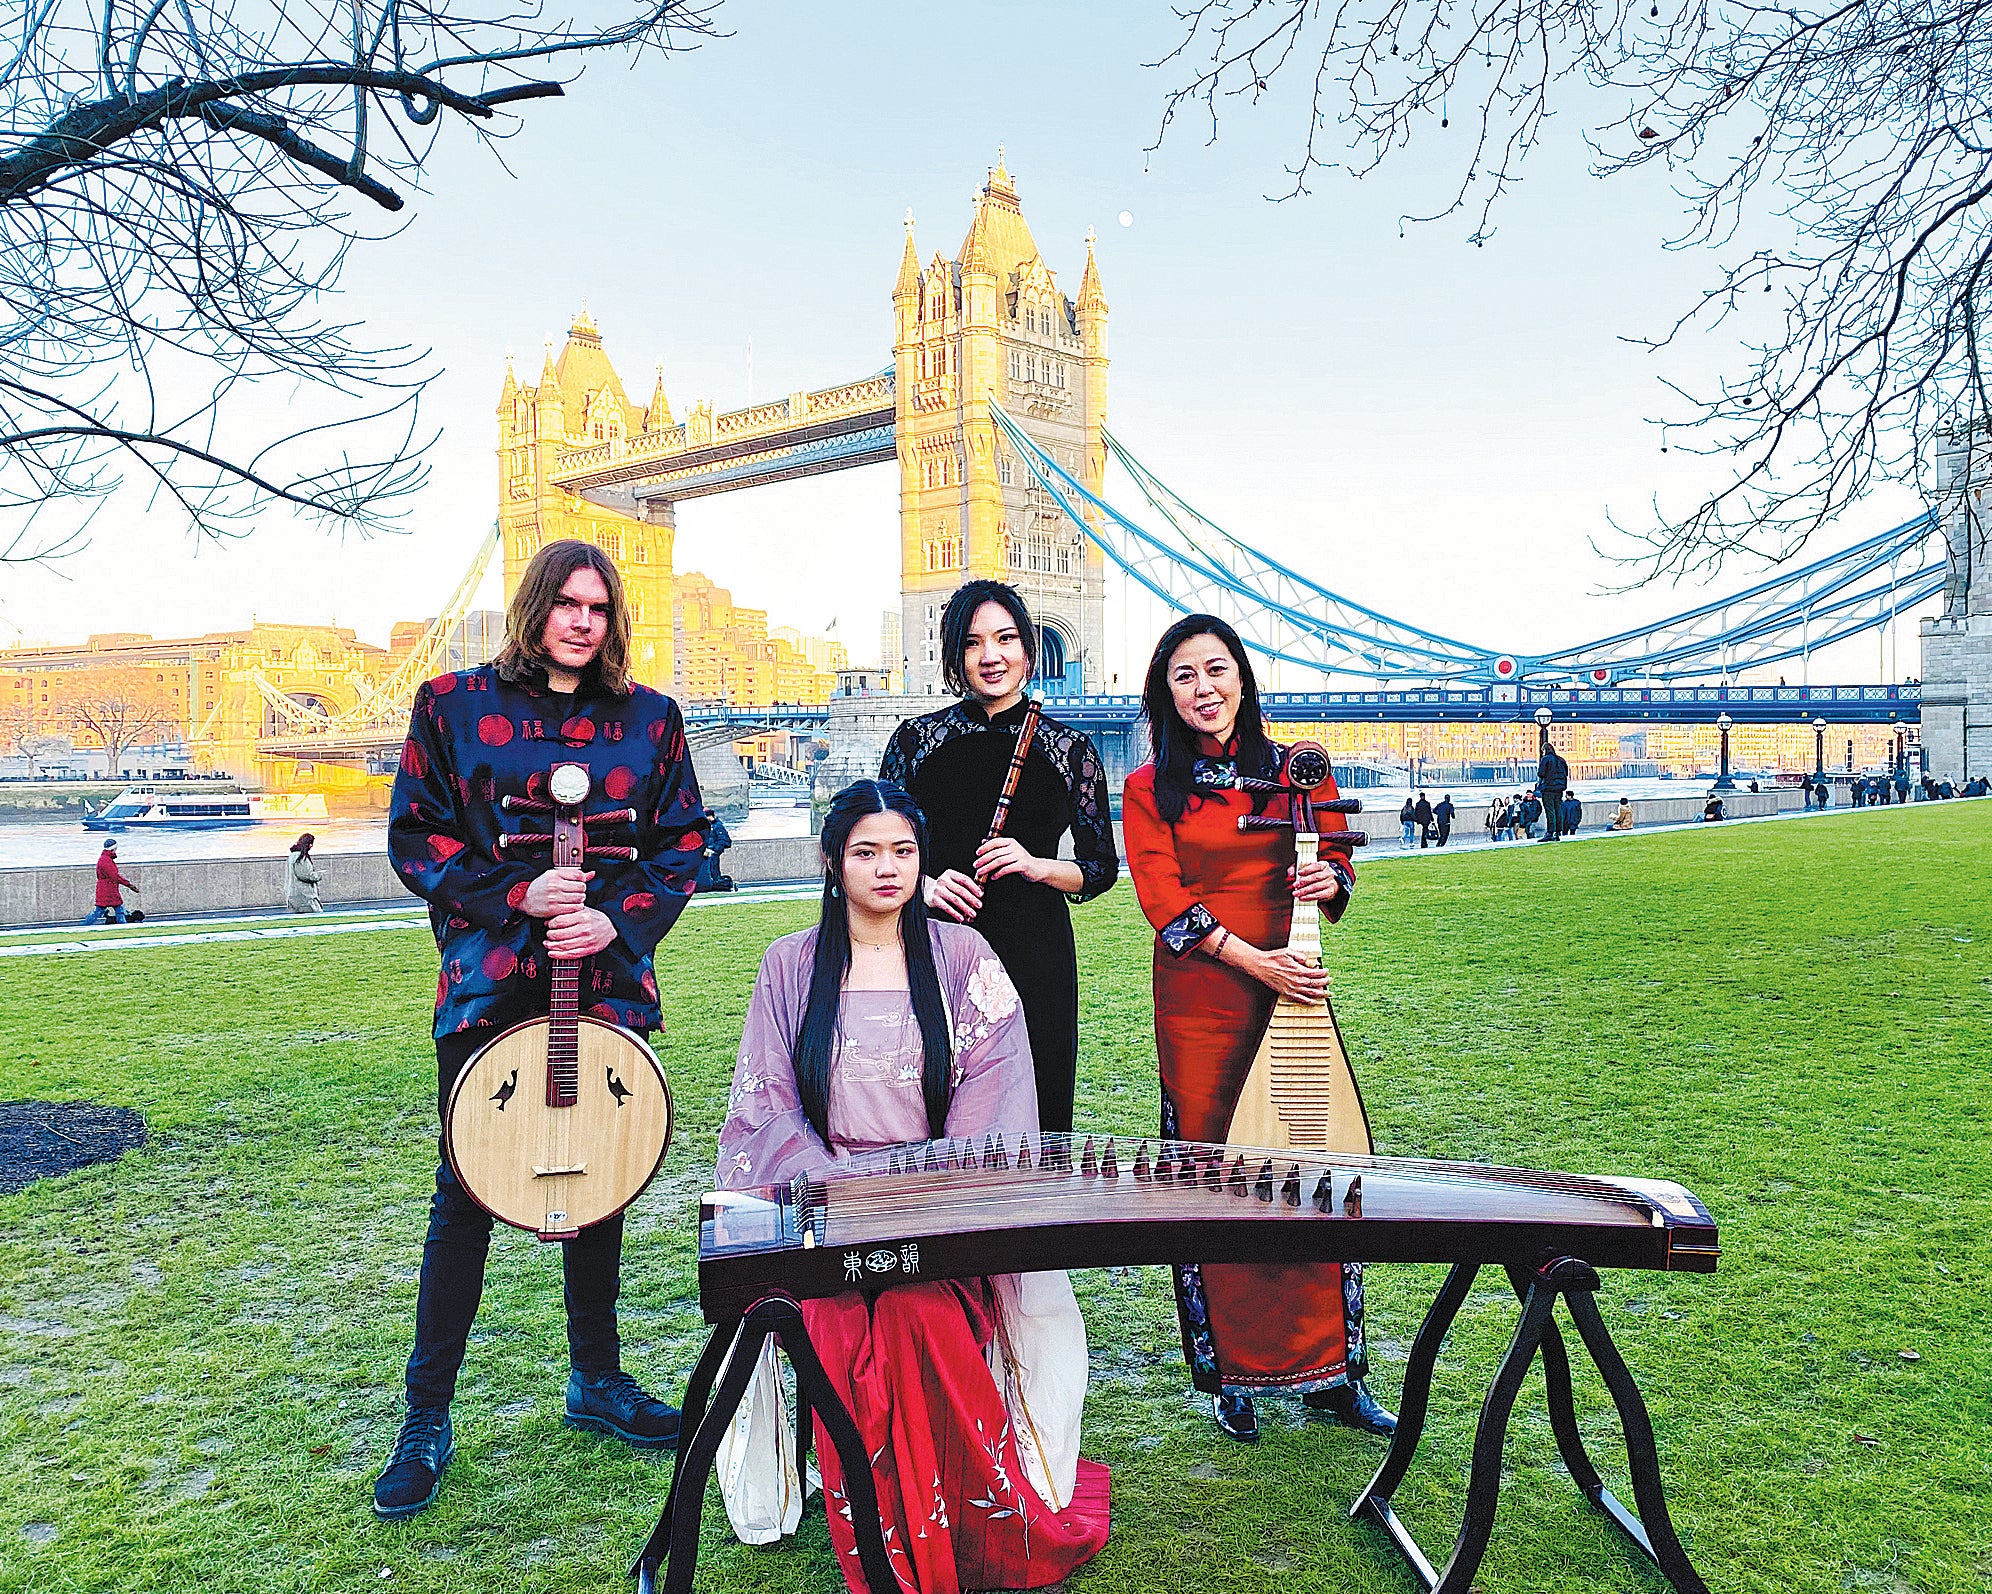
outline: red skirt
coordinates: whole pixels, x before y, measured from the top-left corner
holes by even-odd
[[[1195,1387],[1208,1393],[1307,1392],[1363,1375],[1350,1361],[1361,1359],[1361,1271],[1339,1264],[1304,1264],[1206,1264],[1175,1269],[1180,1325]],[[1178,958],[1158,942],[1153,959],[1157,1041],[1163,1096],[1163,1134],[1192,1141],[1222,1141],[1276,1001],[1275,992],[1251,977],[1199,954]]]
[[[903,1285],[881,1293],[870,1305],[857,1293],[803,1302],[805,1324],[833,1384],[850,1408],[871,1461],[887,1553],[902,1588],[925,1594],[959,1594],[960,1589],[1034,1589],[1058,1582],[1102,1548],[1109,1532],[1109,1473],[1103,1465],[1080,1459],[1073,1501],[1055,1513],[1025,1477],[1004,1404],[984,1356],[995,1330],[995,1306],[980,1281]],[[840,1463],[819,1418],[816,1434],[831,1539],[852,1594],[865,1594]]]

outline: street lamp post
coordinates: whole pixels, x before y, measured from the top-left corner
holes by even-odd
[[[1730,773],[1730,733],[1734,722],[1727,712],[1719,712],[1715,723],[1720,736],[1719,773],[1713,789],[1720,791],[1734,791],[1736,787]]]
[[[1533,717],[1539,728],[1539,758],[1550,750],[1551,746],[1549,731],[1553,718],[1553,712],[1547,705],[1536,708]]]
[[[1824,734],[1828,723],[1822,718],[1815,718],[1812,728],[1815,732],[1816,751],[1815,776],[1824,776]]]

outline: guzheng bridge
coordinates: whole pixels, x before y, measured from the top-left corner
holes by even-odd
[[[1067,296],[1029,229],[1016,185],[1000,160],[975,198],[969,227],[954,255],[921,257],[909,213],[891,303],[890,363],[854,378],[721,414],[702,401],[677,420],[660,376],[647,406],[631,401],[585,313],[531,386],[508,369],[499,401],[499,504],[495,530],[426,639],[389,683],[336,714],[289,698],[273,706],[283,724],[257,748],[259,761],[384,759],[398,746],[412,688],[437,665],[492,556],[502,554],[507,590],[544,540],[582,535],[616,557],[630,587],[639,675],[661,684],[673,682],[673,556],[678,502],[836,471],[896,464],[900,480],[901,658],[884,662],[911,699],[939,692],[938,617],[949,591],[972,576],[1007,578],[1025,590],[1042,624],[1038,689],[1096,737],[1117,766],[1134,759],[1135,698],[1102,692],[1109,590],[1143,593],[1169,611],[1223,614],[1259,654],[1315,685],[1268,696],[1271,717],[1284,722],[1470,722],[1587,721],[1639,726],[1782,725],[1815,729],[1823,768],[1826,728],[1919,726],[1935,766],[1963,778],[1964,692],[1916,685],[1733,685],[1742,672],[1808,675],[1811,653],[1887,624],[1942,595],[1945,619],[1924,622],[1942,637],[1967,626],[1968,580],[1958,578],[1934,514],[1877,532],[1831,555],[1641,627],[1542,653],[1456,639],[1358,602],[1270,555],[1184,501],[1107,426],[1108,304],[1090,233],[1075,296]],[[750,704],[678,686],[709,745],[777,727],[822,729],[835,750],[832,773],[877,756],[847,698],[881,689],[875,672],[855,672],[829,704]],[[795,557],[810,558],[811,538],[797,536]]]

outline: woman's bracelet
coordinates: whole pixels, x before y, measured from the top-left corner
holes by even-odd
[[[1221,960],[1221,954],[1231,938],[1231,932],[1227,929],[1220,926],[1217,932],[1220,938],[1209,954],[1215,960]]]

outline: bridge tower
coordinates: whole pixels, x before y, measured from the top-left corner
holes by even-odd
[[[1992,489],[1992,441],[1981,424],[1962,437],[1950,439],[1937,453],[1937,481],[1950,564],[1941,617],[1921,621],[1921,738],[1931,775],[1960,785],[1975,776],[1992,774],[1992,562],[1992,505],[1985,500]]]
[[[673,686],[674,514],[668,501],[649,510],[650,520],[635,519],[591,502],[557,484],[556,462],[563,451],[669,428],[673,425],[660,369],[648,410],[633,405],[604,351],[600,332],[584,308],[568,329],[567,339],[557,358],[549,346],[537,386],[521,385],[509,362],[498,405],[499,523],[503,539],[504,589],[508,603],[530,559],[549,541],[572,537],[596,544],[618,565],[632,610],[632,669],[640,682],[667,691]]]
[[[1040,674],[1099,691],[1104,650],[1104,558],[1002,443],[987,406],[1000,402],[1029,435],[1095,494],[1104,484],[1108,313],[1090,235],[1078,297],[1066,298],[1032,237],[1001,151],[975,199],[971,226],[954,258],[920,263],[910,212],[894,294],[897,452],[901,471],[902,623],[906,691],[917,694],[943,691],[938,620],[949,594],[964,580],[989,576],[1010,582],[1025,594],[1042,628]]]

